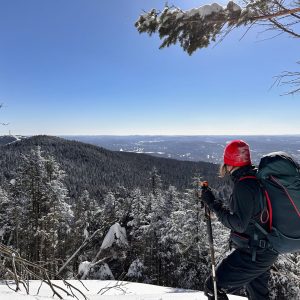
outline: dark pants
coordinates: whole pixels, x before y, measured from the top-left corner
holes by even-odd
[[[258,249],[256,256],[256,260],[252,262],[252,252],[248,249],[237,249],[223,260],[217,268],[216,270],[217,284],[218,289],[226,291],[227,293],[231,293],[245,285],[249,299],[254,300],[265,300],[269,299],[268,281],[270,274],[269,269],[275,261],[278,255],[269,249]],[[212,278],[210,276],[206,282],[206,289],[213,290]]]

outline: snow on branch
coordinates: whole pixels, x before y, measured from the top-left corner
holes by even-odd
[[[242,25],[249,25],[261,20],[267,20],[269,24],[279,30],[284,31],[296,37],[300,37],[291,27],[300,21],[300,16],[296,13],[300,12],[300,5],[299,1],[290,1],[287,8],[284,0],[244,0],[245,5],[244,9],[233,1],[228,2],[227,6],[224,7],[216,3],[199,7],[184,11],[177,7],[166,5],[162,12],[154,9],[140,16],[135,25],[139,33],[147,33],[151,35],[156,32],[163,41],[159,48],[167,47],[173,44],[179,43],[184,50],[190,55],[198,49],[205,48],[221,34],[226,25],[229,30]],[[294,18],[294,22],[281,23],[278,19],[288,16]]]
[[[106,257],[104,258],[99,260],[99,258],[104,250],[105,250],[111,247],[115,244],[120,247],[128,247],[128,243],[127,239],[126,230],[123,226],[122,228],[119,223],[115,223],[115,224],[111,226],[102,243],[100,248],[98,252],[92,261],[93,262],[89,262],[87,261],[82,263],[79,268],[78,275],[81,276],[81,280],[85,280],[89,273],[91,268],[98,264],[102,263],[110,257]]]
[[[121,227],[119,223],[115,223],[115,224],[111,226],[102,243],[101,248],[101,249],[105,249],[110,247],[115,243],[119,246],[125,245],[123,246],[128,246],[128,244],[126,234],[126,229],[122,227]]]

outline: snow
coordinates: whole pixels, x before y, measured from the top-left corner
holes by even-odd
[[[175,288],[157,286],[153,285],[129,282],[125,282],[104,280],[85,280],[82,285],[79,281],[67,281],[78,288],[91,300],[178,300],[207,300],[207,296],[204,296],[203,292],[179,289]],[[30,295],[26,295],[23,287],[21,285],[21,291],[17,292],[17,293],[7,287],[3,280],[0,284],[0,300],[43,300],[58,299],[58,297],[52,297],[52,292],[46,284],[43,284],[38,295],[37,294],[40,285],[40,281],[30,281]],[[246,300],[246,298],[228,295],[230,300]],[[64,300],[76,299],[66,295],[59,291]],[[62,281],[55,280],[51,282],[63,287]],[[76,292],[76,296],[81,300],[84,298]],[[14,284],[10,281],[10,286],[14,289]],[[85,285],[88,290],[87,291],[84,287]]]
[[[142,278],[142,272],[144,268],[144,266],[142,262],[138,259],[135,259],[131,264],[128,270],[127,275],[129,277]]]
[[[11,179],[10,182],[11,185],[15,185],[16,183],[16,179]]]
[[[109,279],[114,279],[114,277],[108,265],[109,264],[103,263],[100,267],[99,271],[97,273],[97,278],[104,280]]]
[[[90,267],[90,262],[88,261],[85,261],[81,262],[78,268],[78,273],[79,275],[84,274],[89,271]]]
[[[241,11],[241,7],[237,4],[233,2],[232,3],[232,10],[235,11]]]
[[[89,233],[87,229],[88,228],[84,228],[83,236],[84,236],[86,240],[89,236]]]
[[[200,18],[204,18],[214,13],[218,13],[224,10],[224,8],[220,5],[216,3],[214,3],[210,5],[205,5],[198,8],[192,9],[186,12],[188,18],[196,15],[199,14]]]
[[[115,223],[115,224],[111,226],[102,243],[101,248],[101,249],[105,249],[111,247],[114,242],[116,242],[118,246],[119,245],[128,245],[128,243],[126,233],[126,229],[122,227],[121,227],[119,223]]]

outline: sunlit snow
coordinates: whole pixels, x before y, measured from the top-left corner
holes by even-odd
[[[82,285],[79,281],[68,281],[78,288],[91,300],[171,300],[179,299],[184,300],[207,300],[207,297],[202,292],[179,289],[145,284],[115,281],[85,280]],[[52,292],[46,284],[43,284],[38,295],[37,295],[41,281],[30,281],[30,295],[27,295],[23,288],[21,287],[22,291],[15,292],[7,287],[7,285],[2,281],[0,285],[0,300],[41,300],[60,299],[57,297],[52,297]],[[76,299],[70,296],[66,296],[62,291],[58,291],[65,300]],[[241,300],[246,298],[229,295],[229,300]],[[51,281],[54,283],[62,287],[63,287],[62,281]],[[76,294],[79,300],[84,299],[82,295]],[[11,288],[15,288],[12,282],[10,284]]]

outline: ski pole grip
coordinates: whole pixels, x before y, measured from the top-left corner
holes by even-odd
[[[207,189],[209,186],[208,181],[199,181],[198,184],[198,191],[201,191]]]
[[[208,186],[208,181],[199,181],[198,184],[198,196],[201,200],[203,192],[207,189],[209,185]],[[201,208],[205,207],[204,206],[204,204],[202,200],[201,202]]]
[[[204,190],[208,188],[209,186],[208,181],[202,181],[201,184],[201,189]]]

